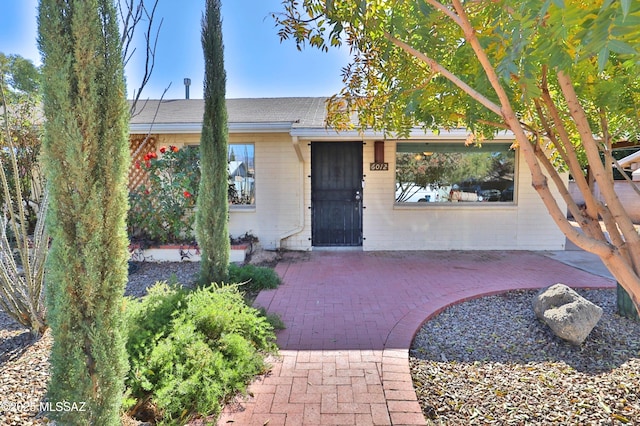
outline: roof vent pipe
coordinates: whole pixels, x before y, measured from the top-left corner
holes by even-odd
[[[189,78],[184,78],[185,92],[185,99],[189,99],[190,98],[189,91],[189,87],[191,83],[191,79]]]

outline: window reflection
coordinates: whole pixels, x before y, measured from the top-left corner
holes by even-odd
[[[228,195],[229,203],[233,205],[255,205],[255,167],[254,144],[229,144],[228,149],[228,162],[229,184]]]
[[[467,146],[463,144],[407,143],[398,143],[396,153],[396,203],[421,203],[513,202],[514,197],[515,175],[515,153],[508,144],[485,144],[481,146]]]

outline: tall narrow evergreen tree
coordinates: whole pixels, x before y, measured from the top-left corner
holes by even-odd
[[[128,240],[125,230],[127,199],[126,179],[129,162],[128,143],[128,106],[126,100],[121,46],[114,0],[41,0],[39,6],[39,46],[43,60],[43,102],[46,121],[43,157],[50,197],[48,222],[52,241],[48,262],[46,300],[54,342],[51,355],[51,377],[48,389],[48,400],[54,404],[61,402],[76,403],[76,410],[51,412],[59,424],[107,425],[118,424],[127,365],[123,334],[123,294],[127,279]]]
[[[197,203],[196,224],[197,239],[201,252],[200,283],[205,284],[223,281],[227,278],[230,247],[228,228],[228,172],[227,157],[228,141],[227,114],[225,97],[226,87],[226,76],[224,65],[221,15],[220,10],[221,4],[220,0],[207,0],[205,14],[202,21],[202,42],[205,64],[204,97],[205,104],[200,146],[201,178]]]

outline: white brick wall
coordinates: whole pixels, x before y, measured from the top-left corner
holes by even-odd
[[[518,179],[517,202],[513,205],[485,203],[474,203],[470,205],[423,203],[416,205],[395,205],[395,143],[388,140],[385,144],[385,161],[389,163],[389,171],[369,171],[369,163],[373,161],[373,142],[367,143],[364,149],[365,182],[363,227],[365,240],[363,246],[364,250],[447,250],[462,249],[466,250],[483,249],[563,249],[565,239],[551,219],[546,209],[531,185],[530,173],[522,158],[517,160]]]
[[[255,144],[255,171],[256,199],[255,206],[230,206],[229,231],[232,236],[239,236],[248,232],[258,237],[262,248],[274,249],[280,246],[281,237],[292,233],[301,225],[300,219],[301,175],[301,166],[296,155],[291,138],[288,134],[230,134],[229,143]],[[171,134],[158,137],[158,147],[172,145],[181,146],[199,144],[199,135],[187,134]],[[287,243],[286,248],[295,249],[304,249],[302,242],[305,238],[295,235]],[[306,245],[311,244],[306,239]]]
[[[303,169],[301,176],[302,181],[303,195],[302,213],[304,228],[302,231],[283,240],[280,247],[291,250],[311,250],[311,212],[310,208],[311,204],[311,150],[309,141],[300,141],[299,146],[304,162],[302,165]]]
[[[476,203],[466,206],[446,204],[395,205],[395,142],[385,141],[385,161],[389,163],[389,171],[369,171],[369,164],[374,161],[374,141],[367,141],[363,148],[363,165],[365,187],[363,193],[364,208],[363,217],[364,250],[467,250],[484,249],[491,250],[506,249],[560,250],[564,248],[565,238],[554,224],[531,184],[531,177],[521,154],[517,160],[518,182],[515,205]],[[293,250],[311,250],[311,213],[310,150],[309,141],[300,140],[299,145],[304,161],[300,164],[290,134],[237,134],[230,134],[230,143],[255,143],[256,185],[256,207],[231,208],[229,228],[231,235],[236,236],[249,232],[258,237],[262,246],[268,249],[280,247]],[[199,144],[199,135],[163,135],[158,138],[158,145]],[[562,204],[563,211],[567,208]]]

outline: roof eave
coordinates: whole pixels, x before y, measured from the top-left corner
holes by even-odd
[[[427,131],[421,128],[413,128],[407,138],[401,138],[389,133],[387,134],[381,131],[367,130],[363,131],[359,130],[337,131],[331,128],[305,127],[294,127],[291,131],[291,135],[304,139],[325,140],[325,139],[358,140],[371,139],[388,140],[390,139],[395,140],[399,139],[414,140],[434,139],[440,141],[455,141],[466,140],[470,132],[466,129],[459,129],[443,130],[437,133],[429,130]],[[514,137],[513,133],[509,131],[505,131],[497,134],[490,140],[495,141],[513,141]]]
[[[292,136],[304,139],[323,140],[354,140],[377,139],[381,140],[390,139],[422,140],[429,139],[435,139],[441,141],[455,141],[466,140],[469,135],[469,131],[465,129],[458,129],[444,130],[438,133],[420,128],[412,129],[408,138],[401,138],[380,131],[368,130],[362,131],[358,130],[340,131],[325,127],[303,127],[290,122],[233,122],[228,124],[228,133],[288,133]],[[130,124],[130,134],[145,134],[149,133],[160,134],[201,134],[202,123],[164,123],[160,124],[142,123]],[[504,130],[493,137],[491,141],[512,141],[514,137],[513,133]]]

